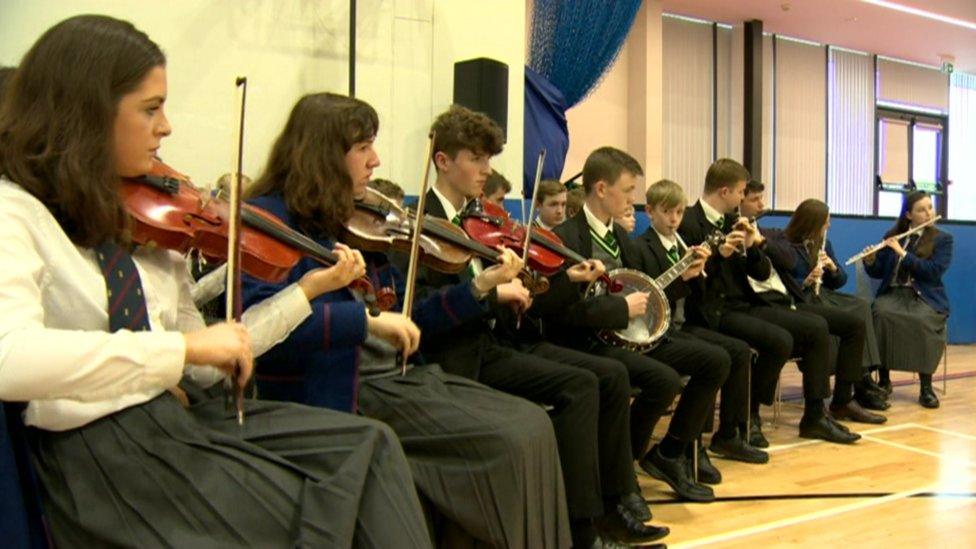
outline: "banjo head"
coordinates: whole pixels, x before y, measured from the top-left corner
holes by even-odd
[[[602,341],[636,351],[644,352],[653,348],[666,333],[670,325],[670,305],[666,296],[651,277],[642,272],[630,269],[616,269],[608,273],[609,277],[622,288],[615,294],[624,297],[633,293],[642,292],[649,294],[647,309],[644,315],[630,319],[627,329],[612,331],[603,331],[598,334]],[[597,281],[588,286],[587,296],[606,295],[607,290],[605,285]]]

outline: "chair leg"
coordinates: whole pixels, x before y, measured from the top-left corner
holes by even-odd
[[[777,382],[774,394],[773,413],[773,423],[778,426],[781,410],[782,403],[781,396],[781,377]]]
[[[699,438],[695,438],[693,442],[693,479],[695,483],[699,483],[699,474],[698,470],[699,462]]]
[[[947,396],[947,389],[948,367],[948,347],[947,342],[944,346],[943,361],[943,380],[942,384],[943,386],[942,390],[943,396]]]

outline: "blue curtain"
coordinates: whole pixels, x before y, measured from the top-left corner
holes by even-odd
[[[547,80],[527,66],[525,70],[523,163],[524,161],[523,189],[525,198],[532,198],[536,165],[539,153],[545,148],[547,154],[542,173],[543,179],[558,179],[561,174],[569,144],[568,129],[565,114],[566,108],[562,93]]]
[[[616,0],[612,2],[597,0],[535,0],[534,4],[529,65],[526,69],[525,84],[525,100],[523,194],[525,198],[531,198],[537,155],[542,148],[547,149],[547,158],[543,171],[543,178],[558,178],[562,172],[569,143],[565,111],[578,103],[592,91],[616,58],[633,23],[641,2],[637,0]]]
[[[615,60],[632,25],[640,5],[640,0],[617,0],[610,2],[599,0],[535,0],[534,4],[529,66],[553,84],[563,93],[567,108],[571,108],[588,95]]]

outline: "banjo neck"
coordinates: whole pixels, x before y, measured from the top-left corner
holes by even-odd
[[[694,253],[686,254],[667,270],[655,279],[655,282],[662,291],[678,278],[697,259]],[[714,235],[702,242],[700,246],[708,250],[714,250],[722,240],[718,235]]]

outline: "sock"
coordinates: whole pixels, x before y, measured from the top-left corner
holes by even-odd
[[[823,403],[822,399],[805,399],[804,411],[803,418],[810,420],[818,420],[824,416]]]
[[[920,372],[919,376],[921,388],[925,388],[932,389],[932,374],[921,374]]]
[[[880,368],[878,369],[879,375],[879,383],[890,383],[890,374],[888,369],[878,367]]]
[[[689,445],[669,433],[662,439],[659,445],[659,451],[665,458],[672,459],[680,457],[684,452],[685,447]]]
[[[835,406],[842,406],[848,403],[852,400],[853,392],[853,385],[851,382],[838,379],[835,382],[832,402],[831,404]]]
[[[571,520],[571,526],[572,547],[577,548],[589,549],[594,543],[597,536],[597,532],[591,519],[587,518],[575,519]]]

